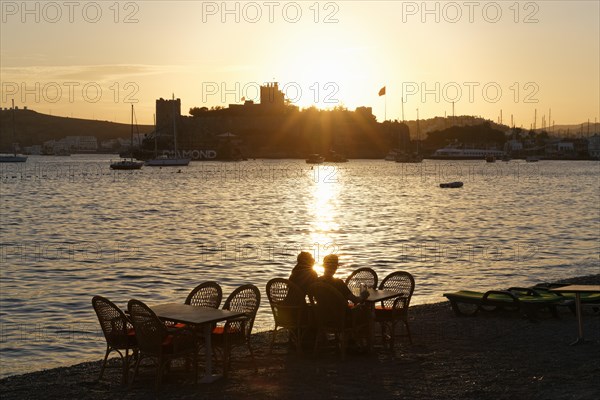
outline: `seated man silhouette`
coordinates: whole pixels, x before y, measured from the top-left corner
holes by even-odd
[[[355,296],[342,279],[334,277],[339,265],[339,259],[337,255],[332,254],[325,257],[323,261],[324,273],[317,281],[326,283],[338,290],[345,299],[351,301],[355,306],[347,308],[348,317],[352,320],[354,325],[364,327],[361,331],[356,332],[357,336],[350,339],[350,349],[357,349],[358,341],[368,337],[368,331],[364,331],[369,327],[369,319],[371,316],[368,307],[363,306],[363,302],[369,296],[367,291],[359,297]]]
[[[303,289],[306,294],[308,287],[318,279],[318,276],[316,272],[313,268],[315,261],[311,253],[302,251],[297,257],[297,264],[293,269],[289,278],[289,280],[293,282]]]
[[[358,297],[354,295],[343,280],[338,278],[333,278],[339,266],[339,257],[334,254],[330,254],[325,257],[323,261],[324,273],[318,280],[329,284],[336,288],[342,295],[345,299],[350,301],[355,304],[363,303],[366,296]]]

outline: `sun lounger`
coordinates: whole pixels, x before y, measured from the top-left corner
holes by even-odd
[[[570,285],[571,284],[554,284],[542,283],[544,284],[539,284],[531,288],[532,289],[543,295],[550,294],[562,297],[565,299],[574,300],[576,296],[575,293],[562,293],[550,292],[550,289],[557,288]],[[600,293],[580,293],[580,299],[582,304],[600,304]]]
[[[538,310],[546,308],[549,309],[553,316],[557,317],[556,306],[565,300],[559,296],[542,294],[530,288],[511,288],[511,290],[500,291],[498,290],[491,290],[484,293],[473,291],[460,291],[452,293],[445,293],[444,295],[451,303],[452,308],[456,315],[460,316],[465,315],[475,315],[479,310],[488,311],[502,310],[513,311],[519,311],[530,319],[535,320]],[[460,304],[471,304],[476,306],[470,312],[461,307]]]

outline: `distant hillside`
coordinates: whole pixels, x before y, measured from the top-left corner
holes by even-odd
[[[541,128],[536,129],[536,131],[540,131],[544,130],[552,135],[569,136],[576,137],[583,136],[587,136],[588,132],[588,125],[587,121],[580,124],[562,125],[555,125],[551,127]],[[589,132],[591,136],[596,133],[600,133],[600,123],[589,122]]]
[[[453,117],[436,117],[428,119],[419,120],[418,124],[420,133],[419,136],[421,140],[426,139],[428,133],[445,130],[453,126],[457,126],[461,127],[466,126],[479,126],[483,124],[488,124],[492,129],[504,132],[508,131],[509,127],[505,125],[501,125],[489,120],[483,118],[464,115]],[[408,120],[404,122],[408,125],[411,139],[417,139],[417,120]]]
[[[31,110],[15,109],[15,141],[22,146],[30,146],[36,144],[41,144],[46,141],[54,139],[60,139],[67,136],[94,136],[100,141],[117,138],[129,138],[131,125],[104,121],[92,120],[46,115]],[[0,110],[0,149],[6,150],[11,148],[13,140],[12,110]],[[138,128],[141,135],[153,131],[153,126],[141,125]]]

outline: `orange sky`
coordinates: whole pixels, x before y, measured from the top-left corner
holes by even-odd
[[[512,115],[517,125],[529,128],[537,108],[537,127],[550,111],[557,124],[578,123],[599,117],[600,9],[598,1],[478,2],[226,2],[175,1],[97,2],[56,3],[3,1],[0,43],[1,107],[9,106],[11,100],[44,113],[128,122],[128,102],[135,101],[139,123],[152,123],[155,98],[180,96],[185,113],[192,106],[222,106],[257,97],[257,86],[274,79],[284,86],[289,98],[300,107],[371,106],[379,120],[401,118],[402,97],[406,119],[415,119],[418,108],[421,119],[452,114],[452,101],[457,115],[470,114],[497,120],[501,110],[506,124]],[[383,85],[388,88],[385,98],[376,95]]]

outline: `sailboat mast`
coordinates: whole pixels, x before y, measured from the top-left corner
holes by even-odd
[[[156,114],[153,115],[154,121],[154,125],[155,129],[154,134],[154,142],[155,158],[159,157],[158,156],[157,141],[158,130],[157,132],[157,129]]]
[[[417,143],[417,153],[419,153],[419,149],[420,135],[419,116],[419,109],[417,108]]]
[[[131,134],[130,155],[132,163],[133,161],[133,133],[134,131],[133,126],[134,116],[133,111],[134,113],[133,104],[131,104]]]
[[[16,157],[17,153],[15,142],[15,112],[14,99],[12,99],[12,114],[11,112],[12,120],[12,137],[13,141],[12,145],[15,158]]]
[[[401,98],[402,102],[402,120],[403,124],[405,122],[404,111],[404,101],[403,97]]]
[[[174,94],[173,93],[172,100],[172,106],[173,122],[173,126],[174,146],[174,154],[175,152],[174,158],[178,158],[177,147],[177,139],[176,122],[175,111],[176,111]]]

